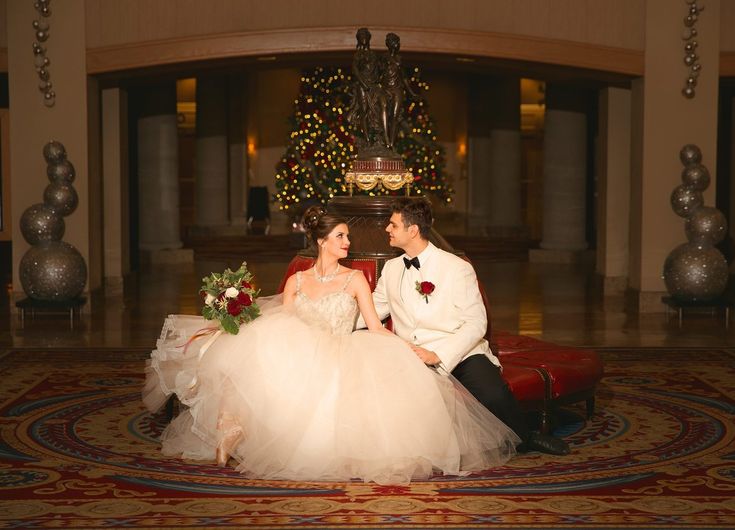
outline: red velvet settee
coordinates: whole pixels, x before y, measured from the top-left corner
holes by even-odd
[[[603,374],[603,364],[597,353],[584,349],[562,346],[528,337],[492,331],[488,299],[481,282],[479,286],[488,315],[488,328],[485,336],[495,353],[501,361],[505,381],[524,409],[538,411],[541,415],[541,431],[548,433],[553,410],[558,406],[585,400],[587,419],[593,417],[596,386]],[[347,259],[340,261],[343,265],[362,271],[374,290],[378,277],[378,262],[374,259]],[[314,258],[297,255],[291,261],[277,291],[282,292],[288,277],[298,271],[311,268]]]

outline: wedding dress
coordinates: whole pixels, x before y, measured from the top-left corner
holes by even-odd
[[[214,460],[217,447],[233,428],[241,434],[229,452],[238,463],[237,469],[250,478],[342,481],[357,479],[384,484],[406,484],[413,480],[430,478],[434,474],[465,475],[503,464],[514,454],[519,438],[469,394],[458,382],[425,366],[404,341],[394,336],[365,330],[353,331],[358,312],[356,300],[344,290],[355,271],[340,289],[313,301],[300,291],[301,273],[297,273],[297,296],[290,309],[275,301],[261,305],[263,316],[241,327],[237,336],[224,333],[192,339],[197,332],[213,323],[196,316],[168,316],[148,366],[144,401],[151,410],[157,410],[173,392],[185,408],[162,433],[162,453],[187,459]]]

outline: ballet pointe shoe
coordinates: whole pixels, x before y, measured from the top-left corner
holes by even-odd
[[[232,449],[236,446],[242,436],[242,429],[238,428],[235,428],[228,431],[223,437],[216,450],[216,462],[219,467],[225,467],[229,460]]]

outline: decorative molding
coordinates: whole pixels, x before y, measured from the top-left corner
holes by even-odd
[[[89,74],[93,74],[195,61],[241,57],[271,57],[286,54],[315,52],[354,51],[354,27],[338,27],[258,31],[143,42],[87,49],[87,69]],[[423,28],[377,27],[375,33],[394,32],[402,35],[404,52],[436,53],[449,55],[487,57],[554,64],[639,76],[644,75],[644,50],[633,50],[586,43],[519,35]]]

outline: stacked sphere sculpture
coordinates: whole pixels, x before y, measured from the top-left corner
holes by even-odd
[[[23,236],[32,246],[23,256],[20,263],[20,280],[25,293],[31,298],[44,301],[63,301],[75,298],[82,292],[86,283],[87,269],[83,258],[77,249],[71,244],[61,241],[65,230],[65,223],[63,217],[72,213],[78,205],[78,195],[72,185],[75,175],[74,167],[67,159],[65,148],[60,142],[51,141],[43,148],[43,155],[48,165],[47,172],[50,182],[44,192],[44,202],[35,204],[26,209],[20,218],[20,226]]]
[[[677,246],[667,257],[664,264],[664,278],[667,289],[673,298],[683,302],[704,302],[715,299],[725,291],[729,275],[728,264],[723,255],[715,246],[724,239],[727,231],[727,223],[723,214],[715,208],[703,205],[702,191],[708,187],[711,178],[707,169],[702,163],[701,151],[696,145],[688,144],[680,150],[680,159],[684,167],[682,174],[682,183],[673,190],[671,197],[672,208],[676,214],[686,219],[685,230],[688,242]]]

